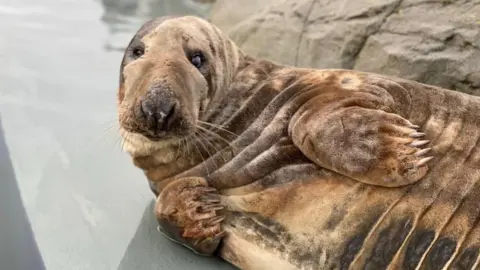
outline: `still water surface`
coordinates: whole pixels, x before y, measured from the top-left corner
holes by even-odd
[[[191,14],[203,16],[208,13],[209,6],[196,4],[188,0],[41,0],[0,0],[0,114],[8,148],[24,204],[42,256],[48,269],[96,269],[231,269],[222,262],[196,256],[185,249],[170,242],[156,232],[156,223],[152,216],[152,196],[141,171],[134,168],[127,156],[120,151],[115,119],[115,94],[118,82],[118,68],[122,55],[121,51],[140,24],[149,18],[167,14]]]

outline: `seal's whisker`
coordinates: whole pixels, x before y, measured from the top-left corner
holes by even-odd
[[[220,135],[213,131],[197,125],[197,128],[204,131],[205,132],[207,132],[213,136],[214,136],[218,139],[219,139],[224,142],[230,147],[233,149],[234,148],[235,148],[229,141]]]
[[[208,142],[209,141],[205,139],[200,132],[196,130],[195,133],[197,136],[198,134],[197,138],[200,138],[199,142],[206,151],[208,155],[209,158],[212,158],[213,162],[218,170],[218,168],[219,168],[217,163],[216,162],[214,158],[213,160],[213,156],[208,149],[208,147],[201,141],[203,140]]]
[[[190,140],[192,137],[191,135],[186,138],[187,150],[187,156],[190,156],[191,153]]]
[[[187,152],[188,140],[190,136],[186,136],[188,137],[185,137],[182,141],[184,147],[183,148],[183,157],[186,158],[187,158]]]
[[[199,110],[199,112],[206,112],[215,111],[218,109],[214,108],[210,108],[212,109],[203,110]]]
[[[182,147],[182,144],[184,140],[183,138],[178,144],[177,153],[175,159],[176,160],[178,159],[180,151]]]
[[[103,133],[107,132],[112,129],[112,128],[116,126],[116,123],[112,123],[112,124],[106,127],[103,131]]]
[[[99,138],[93,139],[92,140],[90,143],[96,143],[100,141],[100,143],[99,147],[101,148],[108,144],[112,142],[109,138],[107,138],[104,140],[103,141],[104,137],[105,139],[104,134],[101,135],[97,137]],[[115,148],[115,141],[119,139],[117,138],[116,137],[114,141],[113,139],[114,145]]]
[[[203,156],[196,143],[197,143],[197,138],[194,133],[193,138],[194,136],[193,144],[194,146],[197,150],[199,154],[203,161],[203,163],[207,172],[207,175],[210,175],[210,173],[207,166],[206,165],[205,160]]]
[[[116,139],[113,147],[116,148],[117,146],[118,145],[119,145],[121,150],[125,150],[124,149],[125,140],[122,139],[122,136],[118,136],[118,138]]]
[[[115,128],[115,123],[112,124],[104,129],[96,138],[92,138],[92,142],[95,143],[99,141],[104,138],[107,134],[109,132],[113,131],[114,126]],[[116,132],[117,131],[119,130],[117,126]]]
[[[213,136],[214,137],[213,139],[217,138],[218,139],[221,141],[225,142],[230,149],[233,157],[234,150],[235,148],[231,143],[221,136],[213,131],[202,127],[201,126],[197,126],[197,127],[199,130],[200,131],[206,132]],[[218,148],[214,147],[216,151],[220,153],[221,156],[225,163],[227,163],[228,158],[226,159],[224,155],[224,148],[222,148],[219,152]],[[204,135],[208,136],[207,134]],[[210,136],[209,138],[211,138]]]
[[[199,110],[198,112],[203,114],[207,113],[211,113],[212,112],[214,113],[219,110],[216,108],[212,108],[214,109],[203,110]]]
[[[198,132],[198,134],[205,138],[205,141],[211,145],[217,153],[219,153],[225,163],[227,162],[225,158],[222,153],[223,148],[222,150],[221,148],[220,151],[210,139],[211,137],[208,136],[208,134],[201,133],[205,131],[201,130],[203,129],[199,129]]]
[[[111,119],[104,122],[99,125],[105,126],[103,125],[113,126],[118,124],[119,122],[119,121],[118,117],[115,117],[115,119]]]
[[[221,126],[207,122],[199,120],[198,121],[199,124],[203,124],[220,130],[224,131],[230,134],[236,138],[238,137],[238,135],[226,129]]]

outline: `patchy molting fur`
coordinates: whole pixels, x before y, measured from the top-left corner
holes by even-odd
[[[226,232],[216,253],[241,269],[478,269],[480,265],[480,208],[477,199],[480,193],[480,98],[402,79],[347,70],[316,70],[285,67],[245,55],[214,27],[199,18],[184,17],[170,22],[172,27],[191,34],[192,29],[202,29],[194,35],[216,36],[210,42],[219,50],[230,51],[222,58],[216,58],[217,73],[226,77],[213,77],[208,85],[211,96],[203,100],[201,120],[210,123],[203,126],[221,137],[212,135],[194,148],[178,141],[152,142],[144,137],[122,130],[126,151],[132,155],[135,165],[143,169],[158,196],[156,210],[158,216],[179,218],[174,222],[187,228],[191,234],[200,233],[190,223],[199,214],[188,207],[190,193],[218,191],[220,197],[206,197],[211,201],[219,200],[225,209],[209,211],[218,204],[200,204],[199,207],[211,207],[205,212],[207,219],[224,218],[220,228]],[[367,136],[378,134],[403,134],[418,129],[413,137],[423,137],[430,141],[432,159],[422,179],[400,184],[395,188],[382,187],[382,183],[370,183],[386,172],[378,171],[365,178],[361,178],[379,166],[367,167],[369,160],[368,151],[359,151],[390,142],[383,154],[406,153],[406,159],[412,151],[398,141],[412,143],[416,139],[401,136],[397,139],[386,136],[382,142]],[[352,97],[351,103],[367,110],[354,109],[346,118],[335,118],[336,111],[333,107]],[[147,23],[136,35],[155,35],[154,30],[167,18],[160,18]],[[189,247],[211,254],[215,243],[206,241],[207,245],[187,243]],[[380,125],[374,119],[400,123],[395,128]],[[337,123],[343,123],[344,130],[354,135],[344,137],[338,131]],[[214,223],[209,229],[213,236],[220,226]],[[121,77],[119,105],[124,97]],[[322,114],[316,114],[323,108],[331,108]],[[321,121],[328,117],[332,120],[326,123]],[[351,158],[353,154],[359,154],[359,159]],[[203,43],[204,50],[212,44]],[[203,190],[191,187],[198,184]],[[409,121],[400,121],[398,115]],[[182,153],[174,159],[173,153]]]

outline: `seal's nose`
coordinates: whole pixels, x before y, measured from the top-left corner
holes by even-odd
[[[174,98],[168,97],[165,93],[156,91],[151,91],[147,97],[141,103],[141,110],[146,120],[147,127],[157,135],[162,135],[170,130],[174,121],[176,108],[176,102]]]

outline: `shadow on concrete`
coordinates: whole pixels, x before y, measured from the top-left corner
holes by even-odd
[[[0,268],[11,270],[41,270],[45,269],[44,263],[39,252],[29,220],[21,198],[21,194],[15,176],[13,167],[3,133],[2,123],[0,117]]]

